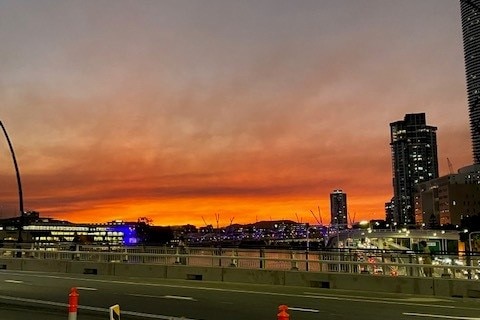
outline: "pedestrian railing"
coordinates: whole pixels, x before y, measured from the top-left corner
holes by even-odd
[[[251,269],[286,270],[364,274],[414,277],[425,276],[424,269],[432,268],[434,277],[443,277],[478,280],[480,275],[479,257],[464,255],[439,255],[434,258],[431,265],[424,264],[421,255],[413,252],[408,253],[382,250],[357,250],[315,251],[222,248],[182,248],[165,246],[161,247],[145,247],[141,246],[133,247],[79,246],[36,247],[23,245],[10,248],[0,248],[0,257],[7,258],[20,258],[54,260],[68,260],[117,263],[202,266],[207,267],[231,267]]]

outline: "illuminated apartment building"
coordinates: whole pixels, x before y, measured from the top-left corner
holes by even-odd
[[[393,196],[394,220],[399,226],[415,225],[414,202],[415,185],[438,177],[438,169],[436,127],[426,125],[425,113],[417,113],[415,114],[406,114],[403,120],[390,123],[391,133],[391,145],[394,198]]]
[[[338,229],[343,229],[347,228],[348,224],[348,220],[347,219],[348,215],[347,208],[347,194],[342,191],[344,190],[336,189],[330,195],[331,217],[331,227],[338,227]]]

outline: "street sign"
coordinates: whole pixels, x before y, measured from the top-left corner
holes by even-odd
[[[109,308],[110,312],[110,320],[120,320],[120,307],[117,303],[117,305],[112,306]]]

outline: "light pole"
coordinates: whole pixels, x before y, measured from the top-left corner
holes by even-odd
[[[306,250],[305,254],[306,260],[306,271],[309,271],[309,223],[306,223]]]
[[[6,130],[2,122],[0,120],[0,126],[2,129],[7,141],[12,157],[16,173],[17,182],[19,197],[19,207],[20,211],[19,232],[18,241],[19,243],[23,241],[22,236],[23,222],[24,216],[23,195],[21,182],[19,169],[18,166],[13,147]]]
[[[306,251],[309,251],[309,223],[306,223]]]
[[[470,254],[473,250],[472,249],[472,235],[475,234],[480,234],[480,231],[472,231],[474,232],[470,232],[468,235],[468,240]]]
[[[472,234],[480,234],[480,231],[473,231],[468,234],[468,237],[469,251],[467,255],[467,263],[470,267],[473,266],[472,251],[473,253],[472,246]],[[468,270],[468,277],[470,280],[472,270]]]

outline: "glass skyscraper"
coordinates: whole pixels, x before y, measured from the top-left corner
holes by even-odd
[[[480,0],[460,0],[463,36],[464,54],[466,73],[466,79],[469,111],[471,135],[472,140],[473,158],[475,164],[480,164]]]
[[[421,182],[427,181],[439,177],[437,150],[436,127],[426,125],[426,120],[425,113],[417,113],[415,114],[406,114],[403,121],[398,121],[390,123],[391,135],[391,143],[394,197],[393,198],[393,209],[394,221],[399,225],[415,225],[414,198],[416,185]]]

